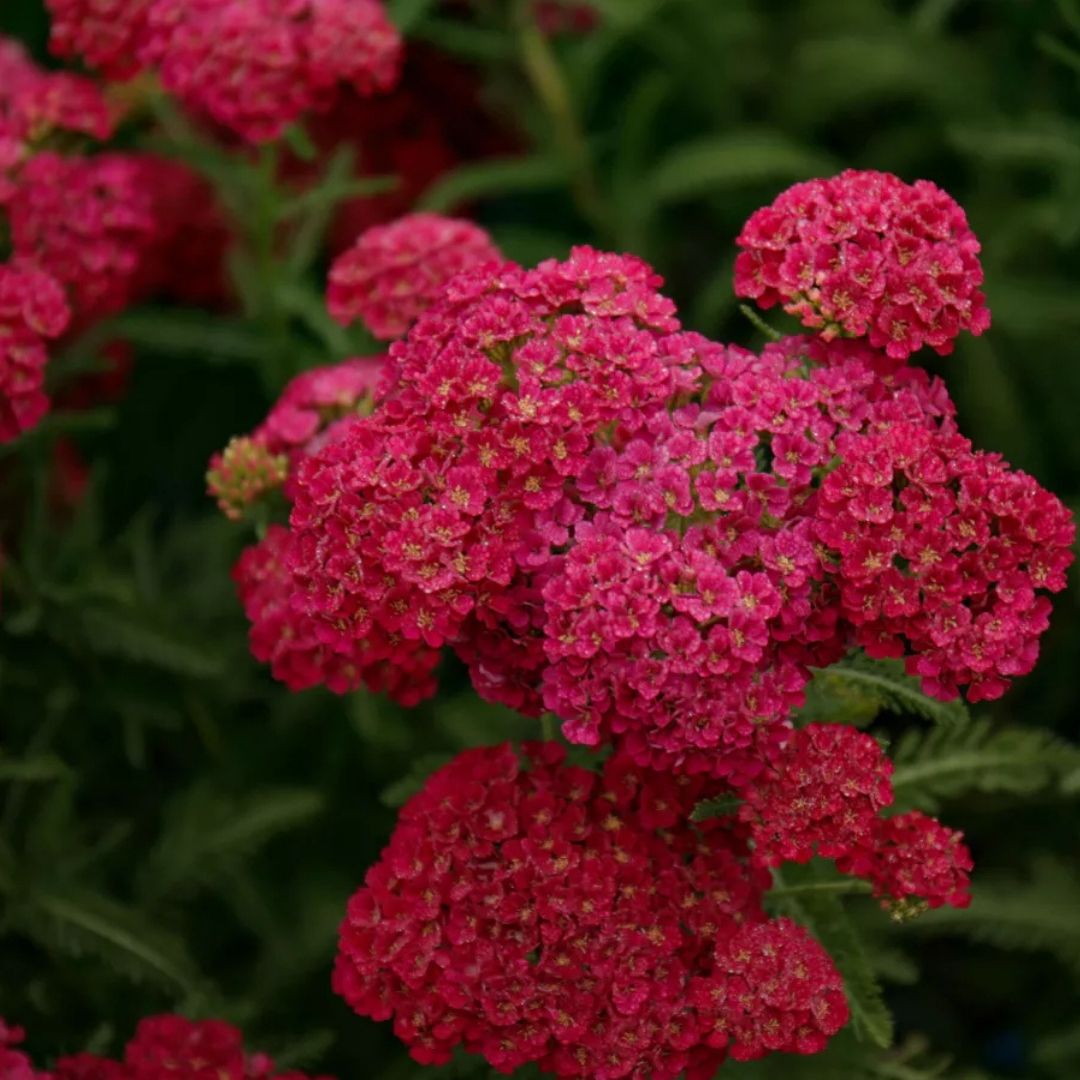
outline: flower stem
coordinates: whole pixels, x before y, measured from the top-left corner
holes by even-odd
[[[533,15],[531,4],[526,0],[519,0],[515,12],[516,31],[523,69],[536,95],[549,117],[557,144],[570,170],[573,198],[580,212],[598,232],[607,233],[610,226],[608,214],[597,182],[587,141],[578,116],[563,72],[548,39],[541,31]]]
[[[867,882],[856,879],[848,879],[824,882],[819,882],[787,886],[779,886],[772,889],[767,894],[769,898],[784,898],[808,894],[865,894],[871,892],[872,886]]]
[[[769,324],[752,308],[748,305],[744,304],[739,304],[739,311],[761,332],[771,341],[778,341],[784,336]]]
[[[544,713],[540,718],[542,737],[544,741],[554,741],[557,736],[555,728],[554,719],[552,713]]]

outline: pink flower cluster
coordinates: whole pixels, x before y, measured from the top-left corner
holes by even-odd
[[[35,1071],[29,1057],[11,1048],[21,1042],[24,1035],[22,1029],[9,1027],[0,1018],[0,1075],[6,1080],[331,1080],[327,1077],[311,1078],[297,1071],[277,1072],[271,1058],[261,1053],[250,1055],[245,1051],[241,1033],[229,1024],[217,1020],[191,1021],[178,1015],[159,1015],[142,1020],[119,1061],[84,1053],[59,1059],[51,1070]]]
[[[916,487],[904,476],[871,477],[863,463],[900,438],[959,447],[953,407],[942,382],[856,341],[792,338],[767,346],[760,355],[682,332],[651,271],[637,260],[579,248],[564,262],[549,261],[533,270],[492,262],[454,276],[433,303],[423,279],[408,302],[429,303],[406,338],[392,345],[381,394],[370,415],[340,423],[331,444],[312,448],[290,468],[291,528],[275,541],[274,633],[313,643],[336,687],[369,643],[383,665],[391,642],[402,657],[450,646],[466,664],[481,695],[531,714],[554,711],[573,743],[613,742],[642,765],[747,781],[781,753],[810,674],[860,644],[878,656],[902,654],[932,692],[952,696],[967,685],[975,698],[1004,688],[1004,677],[1029,670],[1050,603],[1036,591],[1061,589],[1073,525],[1059,501],[996,459],[954,453],[953,471],[983,461],[978,488],[956,477],[915,505]],[[915,543],[945,556],[925,565],[915,558]],[[1003,643],[1019,632],[1024,648],[1007,657]],[[874,489],[870,512],[852,477]],[[863,551],[882,573],[854,566]],[[291,686],[321,681],[310,667]],[[278,654],[265,636],[261,654]]]
[[[797,184],[751,216],[737,239],[741,252],[734,265],[736,294],[753,298],[765,309],[777,304],[828,339],[838,336],[864,338],[898,362],[925,345],[944,355],[952,351],[954,340],[963,329],[977,335],[989,327],[990,315],[981,291],[983,272],[978,258],[979,244],[958,204],[932,182],[922,180],[910,185],[887,173],[849,170],[836,177]]]
[[[498,265],[504,260],[485,230],[469,221],[428,213],[413,213],[386,225],[375,226],[363,232],[352,247],[337,257],[330,270],[327,298],[329,313],[344,326],[360,319],[376,338],[387,340],[402,336],[412,323],[439,298],[448,282],[457,274],[489,264]]]
[[[104,139],[111,133],[115,117],[97,85],[81,77],[38,69],[15,43],[0,38],[0,201],[13,254],[11,261],[0,266],[3,299],[0,303],[0,441],[8,441],[38,422],[49,406],[44,391],[45,339],[80,330],[152,293],[207,300],[223,286],[213,270],[221,265],[227,234],[207,186],[183,166],[148,155],[110,154],[67,156],[47,148],[58,131]]]
[[[686,819],[702,784],[642,772],[624,758],[609,759],[601,775],[564,764],[562,749],[551,743],[527,747],[527,765],[509,745],[468,751],[435,774],[403,810],[389,845],[352,900],[342,927],[334,985],[357,1012],[393,1024],[420,1063],[444,1063],[459,1044],[507,1073],[532,1061],[552,1075],[613,1080],[623,1077],[708,1079],[726,1055],[745,1061],[778,1051],[817,1053],[848,1019],[840,976],[822,947],[787,919],[766,920],[759,901],[770,876],[749,863],[744,841],[719,821],[693,828]]]
[[[165,88],[191,107],[252,141],[271,140],[306,111],[329,104],[341,82],[364,94],[389,90],[398,78],[402,41],[387,17],[381,0],[114,0],[103,5],[97,0],[48,0],[53,17],[52,48],[61,55],[77,55],[114,78],[126,78],[145,68],[155,69]]]
[[[842,463],[822,482],[815,533],[833,567],[843,618],[855,628],[854,640],[874,656],[906,656],[909,670],[920,675],[928,692],[947,701],[965,686],[970,700],[994,699],[1004,693],[1011,678],[1031,671],[1038,655],[1038,639],[1049,623],[1050,600],[1036,591],[1064,589],[1076,527],[1067,508],[1026,474],[1009,469],[998,455],[975,452],[962,436],[899,424],[882,433],[841,445]]]

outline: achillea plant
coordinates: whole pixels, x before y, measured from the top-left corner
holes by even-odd
[[[740,156],[695,146],[647,179],[640,130],[615,149],[582,127],[596,72],[635,70],[654,47],[678,57],[677,18],[653,38],[647,4],[384,4],[380,0],[49,0],[52,49],[90,74],[47,70],[13,42],[0,42],[0,696],[14,702],[15,753],[0,752],[0,941],[16,976],[0,971],[0,1080],[307,1080],[310,1062],[379,1080],[492,1073],[587,1080],[938,1076],[916,1031],[897,1049],[879,976],[910,980],[909,935],[943,929],[1080,956],[1065,903],[1039,905],[1039,889],[1080,900],[1055,863],[1038,864],[1030,900],[995,884],[972,817],[938,805],[958,793],[1070,792],[1080,776],[1080,750],[1030,725],[970,718],[1036,667],[1054,599],[1068,587],[1076,527],[1066,502],[962,432],[969,429],[949,391],[958,343],[990,330],[982,248],[964,210],[941,186],[874,169],[799,181],[724,235],[689,237],[695,274],[730,257],[721,284],[734,297],[794,316],[785,333],[744,307],[765,341],[750,347],[702,332],[679,262],[654,242],[665,199],[680,198],[695,163],[724,176],[742,168]],[[430,92],[399,84],[411,30],[477,65],[443,111],[475,97],[497,118],[495,145],[521,152],[453,167],[461,155]],[[645,129],[669,90],[646,81],[633,93]],[[550,197],[566,202],[559,233],[538,226]],[[125,502],[133,474],[153,491],[142,503]],[[540,195],[535,214],[516,219],[515,198]],[[791,149],[768,143],[790,179]]]

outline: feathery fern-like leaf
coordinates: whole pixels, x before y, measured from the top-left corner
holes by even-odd
[[[874,660],[861,653],[853,653],[844,659],[826,668],[817,670],[808,688],[806,705],[798,713],[802,722],[823,721],[865,726],[883,712],[923,718],[941,725],[961,724],[968,716],[967,706],[960,700],[942,702],[928,696],[922,690],[918,679],[907,674],[901,660]]]
[[[973,791],[1027,794],[1050,786],[1080,766],[1080,749],[1048,731],[1037,728],[997,727],[987,718],[969,719],[948,728],[940,727],[924,730],[910,729],[891,748],[894,765],[893,784],[898,804],[935,811],[942,799]]]
[[[1034,861],[1030,877],[1026,882],[1003,878],[995,880],[975,878],[971,907],[965,910],[944,907],[927,913],[909,924],[911,932],[926,934],[957,935],[1007,950],[1049,951],[1080,975],[1080,882],[1075,872],[1054,858],[1044,857]]]
[[[53,889],[36,892],[27,898],[16,914],[15,928],[23,931],[46,950],[76,958],[89,955],[134,983],[157,985],[174,991],[178,988],[191,993],[201,981],[193,962],[180,941],[153,924],[139,911],[94,893]]]

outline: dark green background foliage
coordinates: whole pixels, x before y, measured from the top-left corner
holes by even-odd
[[[215,320],[176,309],[123,316],[120,329],[138,348],[133,385],[118,406],[56,416],[0,457],[5,566],[0,652],[0,1013],[28,1025],[36,1054],[117,1048],[142,1014],[174,1008],[231,1019],[284,1061],[375,1080],[422,1076],[386,1030],[352,1016],[327,985],[342,904],[389,835],[396,802],[456,747],[522,736],[531,725],[478,702],[457,670],[447,669],[441,698],[408,713],[370,695],[288,694],[251,660],[228,573],[245,533],[220,519],[202,492],[207,455],[262,416],[287,373],[371,345],[336,333],[319,313],[323,265],[307,250],[259,261],[260,239],[288,212],[313,236],[341,185],[331,174],[312,205],[293,207],[253,168],[226,164],[221,180],[243,217],[249,257],[236,260],[245,311]],[[465,167],[427,195],[429,206],[451,208],[464,196],[510,255],[531,262],[584,241],[640,253],[663,273],[691,328],[752,344],[757,334],[738,314],[730,287],[733,239],[743,219],[792,181],[857,165],[937,180],[962,202],[983,244],[993,331],[929,365],[947,376],[968,433],[1077,505],[1080,487],[1080,3],[1031,0],[603,0],[604,28],[554,45],[570,94],[551,80],[544,46],[515,27],[502,0],[471,25],[448,21],[430,1],[391,4],[412,35],[477,65],[492,115],[520,133],[523,157]],[[1080,1074],[1080,812],[1080,764],[1051,734],[1075,736],[1080,615],[1076,580],[1057,605],[1039,669],[972,722],[953,715],[897,720],[920,709],[903,686],[885,692],[853,667],[816,685],[808,710],[878,723],[895,737],[899,799],[936,810],[967,831],[979,866],[974,907],[893,928],[864,896],[838,900],[799,912],[843,959],[861,1021],[820,1058],[724,1068],[729,1077],[1074,1077]],[[94,468],[89,495],[73,519],[57,520],[45,491],[51,442],[62,432],[74,438]],[[36,0],[3,0],[0,25],[42,53],[47,24]],[[94,340],[54,361],[55,378],[94,359]],[[876,977],[896,1015],[895,1048],[875,995]],[[862,927],[870,946],[851,957],[850,925]],[[187,147],[197,165],[220,172],[220,161]],[[466,1063],[432,1075],[486,1076]]]

